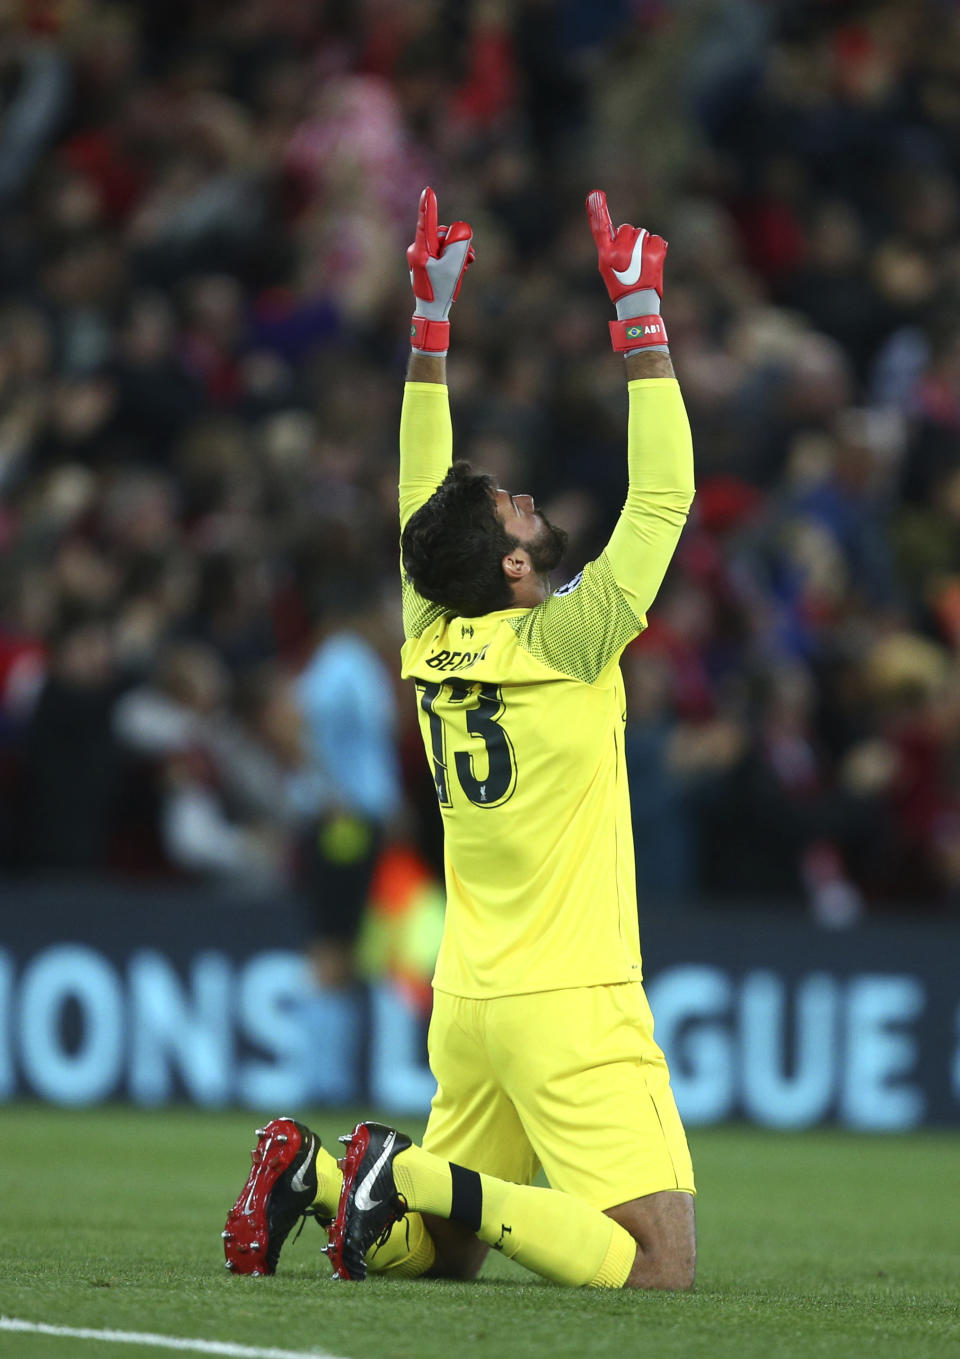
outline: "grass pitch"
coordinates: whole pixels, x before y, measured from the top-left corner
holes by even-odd
[[[319,1248],[326,1236],[312,1223],[285,1246],[277,1276],[267,1279],[235,1278],[225,1272],[219,1231],[246,1175],[255,1115],[113,1108],[73,1112],[20,1104],[0,1109],[2,1146],[0,1314],[30,1321],[319,1351],[349,1359],[546,1359],[643,1356],[650,1359],[809,1359],[938,1359],[960,1355],[960,1138],[942,1133],[883,1139],[830,1132],[785,1135],[735,1128],[694,1132],[691,1140],[699,1187],[700,1265],[693,1295],[588,1292],[555,1288],[492,1253],[476,1284],[384,1282],[333,1285]],[[0,1356],[23,1359],[144,1359],[167,1351],[120,1343],[0,1332]],[[329,1145],[354,1119],[306,1116]]]

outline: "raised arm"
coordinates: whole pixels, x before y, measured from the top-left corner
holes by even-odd
[[[657,594],[672,557],[694,496],[693,458],[690,430],[679,386],[673,375],[668,354],[638,354],[626,359],[629,400],[628,441],[628,496],[605,552],[616,582],[637,618],[642,620]]]
[[[452,460],[452,431],[445,368],[445,356],[431,356],[413,351],[409,361],[403,399],[400,429],[399,512],[401,532],[414,512],[428,500],[445,476]]]
[[[399,509],[401,532],[412,515],[429,499],[450,468],[452,453],[452,431],[446,382],[446,356],[449,340],[449,310],[458,293],[464,272],[474,258],[471,229],[465,222],[455,222],[449,227],[439,226],[436,194],[428,187],[421,196],[415,240],[406,253],[416,303],[411,322],[411,353],[404,392],[400,431]],[[406,636],[417,636],[443,610],[418,595],[402,573],[404,628]]]
[[[688,420],[669,356],[666,332],[660,316],[663,265],[667,244],[662,238],[625,224],[614,232],[603,192],[596,191],[587,200],[590,223],[598,249],[600,271],[619,315],[610,327],[614,349],[625,354],[629,399],[628,448],[628,497],[604,553],[516,626],[521,643],[552,667],[592,683],[646,624],[645,614],[655,598],[672,557],[694,495],[692,444]]]
[[[693,455],[689,424],[670,360],[665,327],[660,315],[663,267],[668,244],[662,238],[626,224],[614,230],[603,191],[595,191],[587,197],[588,216],[598,251],[600,271],[617,311],[617,321],[609,323],[613,348],[625,355],[629,397],[628,446],[628,497],[605,553],[616,582],[637,618],[642,620],[655,597],[674,552],[694,495]]]

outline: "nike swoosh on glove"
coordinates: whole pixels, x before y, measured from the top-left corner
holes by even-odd
[[[662,296],[664,262],[668,247],[666,239],[625,223],[614,230],[604,191],[597,190],[590,193],[586,201],[591,230],[598,250],[598,267],[612,301],[616,304],[630,294],[650,290],[656,293],[658,301]],[[653,309],[649,304],[644,309],[649,312]]]

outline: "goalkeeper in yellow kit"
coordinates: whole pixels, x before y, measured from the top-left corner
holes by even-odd
[[[553,1281],[575,1285],[683,1289],[694,1281],[693,1169],[642,985],[629,800],[623,751],[625,698],[618,657],[640,631],[676,546],[694,493],[690,433],[659,313],[666,241],[629,225],[613,230],[603,192],[589,195],[588,212],[604,280],[617,309],[612,345],[625,354],[629,396],[628,499],[603,554],[553,594],[547,575],[561,560],[565,539],[526,495],[512,494],[464,463],[454,463],[445,370],[450,308],[474,252],[468,224],[438,227],[436,196],[426,189],[408,258],[416,302],[400,436],[400,504],[404,626],[403,675],[415,681],[421,730],[445,825],[446,926],[435,975],[429,1053],[438,1085],[422,1146],[378,1123],[357,1124],[340,1164],[300,1122],[277,1118],[259,1133],[253,1168],[224,1231],[228,1267],[247,1273],[273,1273],[283,1240],[305,1211],[329,1223],[328,1253],[339,1278],[363,1279],[368,1269],[400,1277],[474,1277],[491,1246]],[[541,1166],[551,1188],[532,1187]]]

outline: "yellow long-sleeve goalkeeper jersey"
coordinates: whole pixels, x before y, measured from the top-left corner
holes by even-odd
[[[534,608],[508,609],[477,617],[454,616],[420,596],[404,577],[402,675],[415,681],[421,730],[443,817],[445,833],[446,921],[434,978],[435,988],[464,997],[487,997],[640,979],[641,964],[630,809],[623,748],[625,697],[619,661],[623,648],[646,627],[645,613],[657,593],[694,496],[690,429],[678,385],[672,378],[630,382],[628,441],[629,493],[606,550],[570,582]],[[452,437],[446,386],[411,382],[406,385],[401,423],[400,526],[431,496],[451,465]]]

